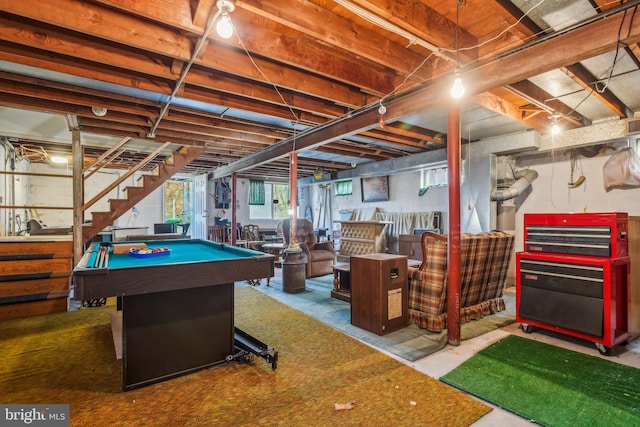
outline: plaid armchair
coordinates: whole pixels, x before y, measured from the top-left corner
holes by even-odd
[[[473,234],[462,234],[460,240],[461,273],[460,322],[467,322],[506,309],[503,296],[509,264],[513,250],[515,235],[497,231]],[[426,232],[422,236],[423,261],[419,268],[409,268],[409,319],[420,327],[435,332],[439,332],[446,328],[447,314],[447,236]]]

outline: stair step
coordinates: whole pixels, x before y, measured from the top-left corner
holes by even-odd
[[[151,174],[146,174],[141,176],[143,186],[130,186],[126,188],[127,199],[114,199],[110,200],[110,212],[92,212],[92,224],[83,225],[83,237],[86,243],[107,226],[111,224],[124,213],[153,191],[162,185],[165,181],[178,172],[186,165],[197,158],[205,149],[204,147],[193,147],[181,146],[174,154],[161,163],[158,163]]]
[[[109,200],[111,211],[111,212],[116,211],[122,210],[123,209],[127,210],[128,208],[128,204],[130,203],[129,199],[111,199]]]
[[[130,187],[127,187],[127,199],[131,199],[140,195],[145,194],[145,188],[142,186],[134,186]]]
[[[104,223],[106,222],[108,224],[113,221],[110,221],[112,215],[111,212],[92,212],[92,224],[99,223]],[[101,229],[104,228],[103,226]]]
[[[152,185],[161,184],[167,180],[160,175],[145,175],[143,179],[143,186],[139,188],[145,188]]]

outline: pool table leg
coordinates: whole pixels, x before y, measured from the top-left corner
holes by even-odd
[[[128,390],[199,370],[217,364],[225,363],[234,350],[234,283],[127,296],[122,296],[123,327],[122,335],[123,349],[123,389]]]

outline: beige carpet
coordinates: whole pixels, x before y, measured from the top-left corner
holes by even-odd
[[[361,426],[365,425],[398,426],[467,426],[491,410],[486,405],[399,362],[342,333],[282,304],[250,287],[236,288],[236,325],[279,351],[279,364],[276,370],[258,357],[250,364],[231,363],[127,392],[121,392],[121,362],[116,361],[109,322],[110,306],[1,322],[0,328],[0,403],[70,403],[71,426],[333,426]],[[341,411],[334,410],[334,403],[353,403],[353,409]]]

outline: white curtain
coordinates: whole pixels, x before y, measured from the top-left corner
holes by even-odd
[[[392,224],[388,224],[386,229],[388,253],[398,253],[398,236],[402,234],[412,234],[414,229],[419,228],[436,229],[440,227],[439,220],[439,212],[411,212],[407,213],[401,212],[380,212],[381,220],[392,221]]]

